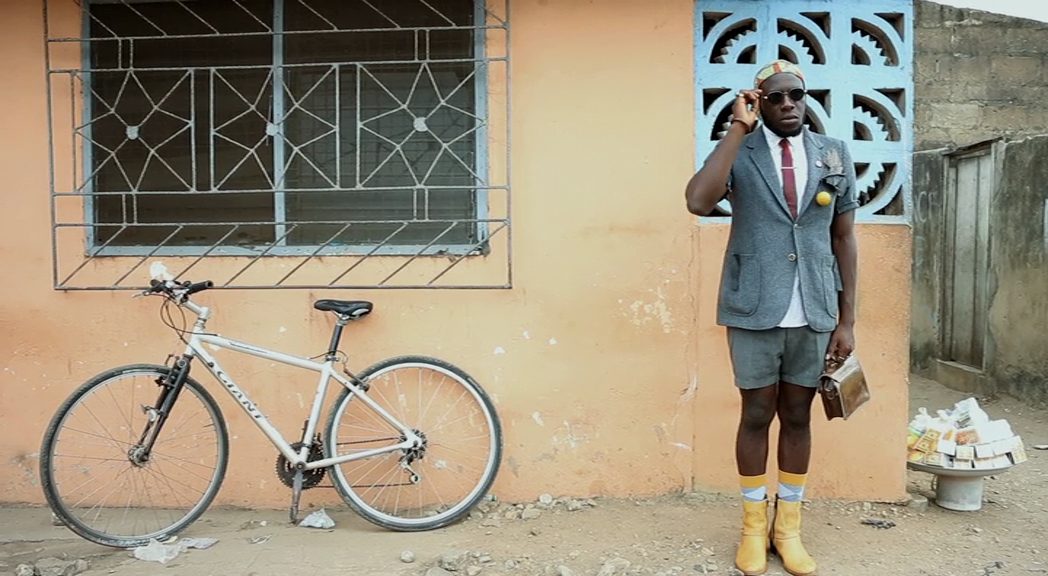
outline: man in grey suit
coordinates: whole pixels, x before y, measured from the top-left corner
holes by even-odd
[[[800,510],[811,452],[810,409],[827,357],[846,358],[854,348],[857,247],[854,231],[854,211],[858,206],[854,169],[847,146],[842,141],[810,132],[804,126],[806,93],[803,71],[792,63],[779,60],[759,70],[754,89],[741,91],[733,104],[733,117],[726,134],[686,186],[687,210],[696,215],[708,215],[725,196],[732,206],[731,232],[722,270],[717,316],[719,324],[726,326],[735,382],[740,391],[742,408],[736,443],[736,457],[743,499],[743,530],[735,566],[747,576],[763,574],[767,568],[769,541],[766,469],[770,423],[778,415],[780,426],[778,449],[778,488],[771,542],[790,575],[809,576],[817,566],[800,541]]]

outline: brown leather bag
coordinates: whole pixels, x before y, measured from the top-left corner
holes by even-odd
[[[820,379],[819,389],[827,419],[831,420],[839,417],[846,420],[860,407],[870,399],[870,395],[862,368],[854,354],[842,360],[832,359],[827,361],[825,370]]]

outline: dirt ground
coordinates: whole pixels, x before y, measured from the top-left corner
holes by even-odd
[[[220,541],[209,549],[187,551],[165,565],[133,559],[127,551],[109,549],[83,541],[64,528],[51,525],[49,511],[42,508],[0,508],[0,575],[17,572],[19,565],[47,564],[46,559],[87,560],[87,574],[137,575],[142,574],[196,575],[383,574],[398,576],[446,575],[439,567],[456,568],[454,576],[570,576],[734,574],[732,564],[739,521],[736,495],[694,493],[646,499],[557,500],[550,508],[536,502],[526,519],[519,519],[525,504],[491,503],[468,520],[440,531],[408,534],[383,531],[354,516],[347,508],[328,510],[337,527],[328,531],[289,526],[285,510],[210,510],[182,536],[216,538]],[[992,418],[1007,418],[1026,443],[1030,461],[986,481],[984,509],[977,512],[952,512],[930,504],[926,509],[906,504],[823,501],[810,502],[804,518],[806,544],[820,565],[819,575],[1048,576],[1048,452],[1031,448],[1048,442],[1048,411],[1029,409],[1011,398],[979,399]],[[911,407],[946,408],[966,396],[917,377],[911,384]],[[909,491],[931,498],[933,494],[930,475],[909,471]],[[892,528],[876,528],[861,521],[875,519],[891,521]],[[776,558],[770,561],[769,576],[785,574]],[[401,559],[408,550],[415,559],[410,563]]]

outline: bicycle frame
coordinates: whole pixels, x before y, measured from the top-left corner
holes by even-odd
[[[366,392],[334,370],[334,358],[328,356],[323,363],[286,354],[216,335],[204,333],[206,322],[210,316],[210,309],[186,300],[180,304],[198,315],[184,355],[200,359],[203,364],[293,467],[302,466],[304,470],[312,470],[414,447],[421,444],[421,440],[415,432],[398,421],[377,403],[368,397]],[[304,445],[297,453],[278,430],[272,425],[262,411],[222,368],[215,358],[204,348],[205,344],[320,373],[319,380],[310,413],[303,436]],[[332,378],[346,388],[390,425],[401,433],[406,440],[389,446],[367,450],[348,455],[312,461],[306,461],[310,448],[308,443],[315,435],[323,402]]]

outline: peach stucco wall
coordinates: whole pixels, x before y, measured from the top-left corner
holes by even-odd
[[[509,290],[366,291],[304,290],[214,291],[200,298],[216,310],[211,329],[306,356],[322,351],[331,330],[331,318],[311,310],[311,301],[321,297],[373,299],[377,312],[349,330],[345,342],[355,368],[402,352],[437,355],[465,368],[494,396],[505,429],[505,457],[495,492],[512,501],[546,493],[581,495],[655,494],[701,486],[730,489],[735,483],[731,447],[738,405],[726,361],[723,331],[711,322],[726,226],[699,224],[683,210],[683,184],[693,171],[692,3],[688,0],[571,2],[522,0],[512,2],[512,76],[513,288]],[[39,442],[51,413],[78,382],[121,362],[161,362],[178,341],[158,322],[155,301],[129,299],[129,292],[65,292],[52,289],[47,127],[41,5],[38,1],[0,0],[0,53],[7,55],[0,99],[0,216],[0,259],[5,267],[0,292],[0,420],[6,433],[0,436],[0,502],[42,502],[37,473]],[[875,385],[875,402],[852,422],[817,426],[812,484],[815,497],[898,498],[904,491],[902,438],[905,429],[910,236],[908,227],[862,226],[859,345]],[[288,495],[272,473],[273,450],[226,397],[220,399],[231,428],[232,464],[218,502],[237,505],[284,506]],[[298,430],[313,383],[247,360],[227,367],[287,434]],[[327,491],[307,494],[307,502],[333,499]]]

